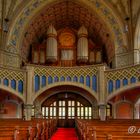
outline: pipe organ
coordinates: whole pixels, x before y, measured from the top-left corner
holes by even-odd
[[[31,63],[35,64],[39,64],[48,65],[69,67],[77,65],[83,65],[98,64],[103,62],[102,57],[102,51],[101,47],[99,47],[89,38],[88,37],[88,32],[86,28],[87,27],[81,26],[78,31],[76,31],[72,29],[67,28],[56,31],[57,30],[51,24],[48,28],[46,35],[46,37],[42,43],[38,44],[32,44],[32,58]]]
[[[78,36],[77,51],[77,58],[78,62],[81,62],[86,63],[88,60],[88,39],[87,38],[88,34],[87,29],[83,26],[81,27],[80,28],[78,32]]]
[[[37,45],[38,44],[33,44],[32,51],[32,63],[37,64],[45,64],[45,60],[46,52],[45,44],[44,43]]]
[[[56,36],[57,38],[57,33],[55,29],[52,25],[50,25],[47,32],[47,39],[46,54],[46,61],[49,62],[56,62],[57,60],[57,56],[58,58],[57,53],[58,55],[57,46],[57,41]]]

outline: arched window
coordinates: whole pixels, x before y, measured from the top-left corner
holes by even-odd
[[[123,84],[124,86],[128,85],[128,81],[125,77],[123,80]]]
[[[60,79],[60,81],[65,81],[65,77],[63,75]]]
[[[7,78],[5,78],[3,82],[4,85],[7,86],[9,85],[9,82]]]
[[[58,117],[60,119],[74,119],[76,115],[78,117],[76,118],[87,119],[91,119],[92,117],[92,107],[88,106],[84,106],[83,104],[78,101],[70,100],[59,100],[55,101],[48,106],[42,106],[42,113],[45,119],[46,118],[54,118]]]
[[[46,86],[46,76],[43,75],[42,78],[42,87]]]
[[[69,75],[67,78],[67,81],[71,81],[71,77]]]
[[[56,75],[54,78],[54,82],[58,82],[59,80],[59,79]]]
[[[78,80],[77,76],[74,76],[73,81],[74,82],[78,82]]]
[[[106,116],[110,118],[111,116],[112,118],[112,105],[111,104],[107,104],[106,109]]]
[[[19,80],[21,81],[18,81],[18,92],[23,93],[23,81]]]
[[[133,76],[130,80],[131,83],[136,83],[136,78],[134,77]]]
[[[40,78],[37,74],[35,77],[35,92],[37,92],[39,90],[40,86]]]
[[[53,82],[53,80],[51,76],[49,76],[48,79],[48,84],[52,84]]]
[[[80,83],[84,84],[84,77],[82,76],[80,76]]]
[[[86,86],[90,87],[90,76],[86,76]]]
[[[97,91],[97,79],[95,74],[93,77],[92,75],[92,88],[96,93]]]
[[[118,78],[116,81],[116,89],[119,89],[120,87],[120,80]]]
[[[11,80],[11,86],[15,91],[16,87],[16,82],[13,78],[13,80]]]
[[[108,91],[109,93],[113,92],[113,81],[111,80],[109,80],[108,85]]]

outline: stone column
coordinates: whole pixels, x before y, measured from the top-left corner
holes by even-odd
[[[97,83],[99,83],[98,87],[99,91],[99,95],[98,96],[99,100],[98,104],[99,108],[99,118],[103,121],[105,121],[106,117],[106,95],[105,80],[105,76],[104,72],[105,70],[105,66],[101,66],[99,69],[99,73],[98,71],[99,77],[99,82]]]
[[[17,109],[17,118],[22,118],[22,104],[20,104],[22,103],[18,104]]]
[[[134,64],[139,64],[140,62],[140,54],[138,49],[134,49]]]
[[[1,62],[0,60],[0,65],[3,65],[3,56],[1,48],[0,50],[0,58]]]
[[[134,119],[140,119],[140,104],[136,104],[135,107],[134,115]]]
[[[32,111],[33,105],[31,104],[27,104],[25,105],[24,106],[24,110],[25,120],[31,120],[32,115]]]
[[[106,94],[105,81],[105,76],[104,72],[105,70],[105,66],[101,66],[99,69],[98,76],[99,74],[98,80],[99,78],[98,84],[99,82],[98,87],[98,93],[99,93],[98,97],[99,99],[99,103],[97,104],[104,104],[105,102],[105,100],[106,96],[105,98]]]
[[[24,112],[25,118],[26,120],[30,120],[32,116],[33,101],[33,93],[34,95],[33,88],[33,81],[34,71],[33,67],[29,66],[26,67],[27,72],[26,79],[26,102],[24,106]]]
[[[27,90],[26,94],[27,92],[26,96],[27,98],[26,102],[27,100],[27,104],[32,104],[33,102],[33,93],[34,95],[33,88],[33,82],[34,72],[34,68],[30,66],[28,66],[26,67],[27,73],[26,82],[27,82],[26,86],[27,84],[26,90],[27,88],[26,92]]]
[[[35,118],[43,118],[43,115],[41,109],[41,103],[39,101],[35,101]]]
[[[106,105],[104,104],[100,104],[99,107],[99,117],[101,121],[105,121],[106,119]]]

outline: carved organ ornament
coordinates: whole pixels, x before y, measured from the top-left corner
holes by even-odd
[[[72,30],[68,28],[62,29],[58,31],[52,26],[54,25],[50,25],[48,28],[47,33],[47,39],[42,43],[38,45],[34,45],[33,43],[32,50],[32,63],[35,64],[51,65],[60,66],[69,66],[67,67],[78,65],[84,65],[93,64],[102,63],[102,50],[96,49],[96,45],[89,39],[88,38],[88,33],[87,29],[83,26],[80,27],[78,31],[78,32]]]

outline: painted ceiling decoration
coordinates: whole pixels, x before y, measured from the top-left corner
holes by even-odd
[[[111,10],[103,1],[91,0],[82,1],[78,0],[75,2],[76,1],[64,0],[60,0],[59,2],[55,0],[50,2],[49,0],[33,0],[27,4],[25,8],[21,11],[19,15],[13,24],[8,39],[8,49],[11,49],[11,47],[16,47],[17,52],[23,51],[23,47],[24,47],[22,44],[25,36],[29,36],[29,34],[33,34],[27,39],[32,41],[34,37],[41,36],[40,34],[44,34],[49,24],[54,24],[55,28],[59,29],[63,26],[69,26],[72,28],[77,29],[83,24],[85,25],[88,30],[89,34],[96,43],[100,42],[97,40],[102,40],[102,45],[106,40],[107,52],[109,54],[110,60],[114,55],[114,44],[115,42],[115,47],[124,46],[126,41],[125,41],[122,29],[121,23],[118,23],[115,16],[113,15]],[[25,46],[24,50],[25,56],[22,56],[26,58],[28,47],[26,48]],[[111,40],[113,39],[107,39],[109,38],[115,38],[113,43]],[[98,38],[96,38],[97,33],[98,34]],[[23,36],[23,32],[25,32],[24,34]],[[33,16],[36,15],[36,17]],[[20,35],[20,40],[19,38]]]
[[[53,24],[57,31],[63,28],[67,28],[68,27],[77,31],[80,27],[80,26],[84,24],[88,30],[89,34],[89,38],[91,38],[97,45],[98,46],[104,46],[102,45],[107,44],[107,40],[108,41],[112,42],[111,41],[112,38],[109,40],[108,39],[107,35],[109,31],[103,22],[98,17],[95,12],[93,13],[92,13],[87,9],[76,3],[68,1],[64,1],[52,5],[51,7],[49,6],[48,6],[43,10],[35,17],[34,18],[27,29],[26,36],[23,41],[24,42],[23,45],[24,46],[22,52],[24,51],[24,54],[28,53],[29,45],[46,36],[47,30],[49,26],[49,24]],[[108,46],[105,47],[108,47],[108,56],[113,57],[114,54],[111,52],[114,52],[113,46],[114,45],[110,43]],[[27,48],[27,50],[24,49]]]

